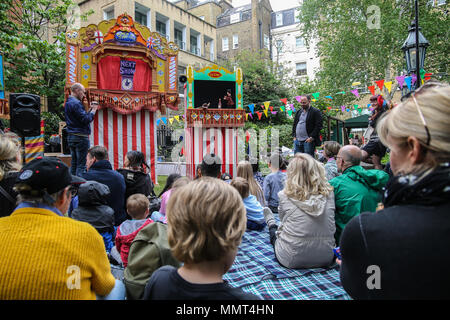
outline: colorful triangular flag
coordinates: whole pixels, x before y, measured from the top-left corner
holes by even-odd
[[[412,77],[410,76],[406,77],[405,76],[405,80],[404,78],[406,84],[407,84],[408,89],[411,90],[412,82]]]
[[[357,98],[361,97],[359,95],[358,89],[351,90],[351,91]]]
[[[390,82],[385,82],[384,85],[388,90],[389,93],[391,93],[392,83],[392,81],[388,81]]]
[[[402,89],[406,76],[402,75],[403,76],[397,76],[396,79],[398,83],[400,89],[401,87]]]
[[[382,80],[375,81],[378,86],[379,87],[381,91],[383,91],[384,81],[384,79]]]
[[[287,103],[288,98],[287,100],[287,98],[284,98],[279,100],[284,103],[285,106]]]
[[[372,94],[373,95],[375,95],[375,86],[371,85],[373,86],[368,86],[368,88]]]
[[[315,99],[319,99],[320,93],[321,92],[315,92],[317,93],[312,93],[312,95],[314,98]]]
[[[271,101],[267,101],[262,104],[264,104],[264,108],[267,110],[269,108],[270,102]]]
[[[302,96],[296,96],[295,98],[300,104]]]

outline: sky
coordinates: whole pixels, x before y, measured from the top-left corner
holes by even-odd
[[[279,11],[290,8],[298,6],[300,1],[298,0],[270,0],[270,1],[273,11]],[[235,8],[236,7],[248,4],[252,1],[250,0],[232,0],[232,4]]]

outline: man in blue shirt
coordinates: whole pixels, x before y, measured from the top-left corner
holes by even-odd
[[[79,83],[74,83],[71,88],[71,94],[68,98],[65,105],[65,116],[68,136],[67,141],[71,154],[71,174],[79,176],[86,170],[86,158],[87,152],[90,146],[89,140],[89,136],[91,132],[90,123],[93,121],[95,113],[98,107],[98,102],[91,102],[91,107],[87,113],[82,102],[85,97],[85,89],[83,85]]]

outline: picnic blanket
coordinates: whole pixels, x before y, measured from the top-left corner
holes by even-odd
[[[328,268],[302,269],[289,269],[280,265],[276,259],[271,243],[267,226],[263,231],[249,231],[248,229],[244,235],[235,260],[229,271],[224,275],[224,279],[233,287],[238,287],[247,292],[252,293],[264,299],[347,299],[351,299],[341,286],[338,266],[334,265]]]

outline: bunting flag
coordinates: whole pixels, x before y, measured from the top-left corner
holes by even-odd
[[[166,126],[167,124],[167,118],[166,117],[162,117],[161,119]]]
[[[345,110],[345,106],[341,106],[341,111],[344,112]]]
[[[292,110],[288,110],[287,112],[290,117],[292,117]]]
[[[382,80],[375,81],[376,83],[380,89],[380,91],[383,91],[384,81],[385,81],[384,79]]]
[[[411,82],[413,86],[416,82],[417,80],[417,75],[416,74],[412,74],[411,77]]]
[[[285,106],[280,106],[280,110],[283,112],[285,112]]]
[[[282,101],[285,106],[287,103],[288,98],[287,100],[287,98],[280,99],[281,103]]]
[[[358,89],[355,89],[351,91],[357,98],[361,97],[359,95]]]
[[[272,113],[273,111],[273,106],[270,106],[269,108]]]
[[[254,109],[255,105],[253,104],[248,105],[249,108],[251,113],[253,114],[254,113]]]
[[[178,115],[173,117],[176,119],[179,123],[180,120]]]
[[[279,112],[277,111],[271,111],[272,114],[275,115]]]
[[[296,96],[295,98],[300,104],[302,96]]]
[[[247,122],[248,120],[249,113],[247,113],[245,114],[246,120]]]
[[[396,79],[400,88],[402,88],[405,80],[406,76],[402,75],[404,76],[397,76]]]
[[[346,94],[346,92],[344,91],[340,91],[342,92],[338,92],[335,94]]]
[[[262,113],[257,111],[256,113],[257,113],[259,121],[260,119],[261,121]]]
[[[351,86],[357,86],[361,84],[361,82],[353,82]]]
[[[268,110],[267,107],[264,111],[264,113],[267,119],[268,117]]]
[[[391,93],[392,83],[392,81],[388,81],[390,82],[385,82],[384,85],[388,90],[389,93]]]
[[[248,114],[253,120],[253,115],[251,113],[249,114]]]
[[[373,95],[375,95],[375,86],[371,85],[373,86],[368,86],[368,88],[372,94]]]
[[[270,103],[270,101],[267,101],[263,103],[264,105],[264,109],[266,109],[266,111],[269,107]]]
[[[326,96],[324,97],[330,100],[333,100],[333,97],[329,96]]]
[[[404,80],[407,85],[408,89],[411,90],[412,82],[412,77],[410,76],[407,77],[406,76]]]
[[[174,119],[173,118],[169,118],[170,125],[171,124],[173,124]]]
[[[319,99],[320,93],[321,92],[315,92],[317,93],[312,93],[312,95],[314,98],[315,99]]]

